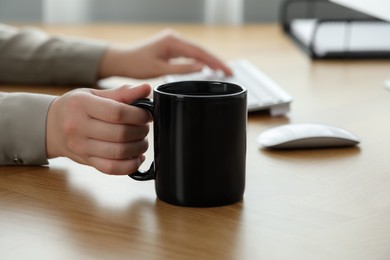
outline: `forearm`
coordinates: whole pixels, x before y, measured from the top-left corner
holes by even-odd
[[[11,165],[15,164],[38,165],[47,164],[46,145],[46,120],[49,107],[55,96],[39,94],[19,93],[0,93],[0,165]]]
[[[33,28],[19,30],[13,27],[0,24],[0,83],[23,84],[66,84],[91,85],[96,81],[101,59],[107,47],[104,42],[90,40],[50,36],[43,32]]]

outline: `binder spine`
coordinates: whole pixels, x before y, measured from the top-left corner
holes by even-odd
[[[280,24],[284,32],[312,59],[323,59],[348,58],[352,59],[371,58],[390,58],[390,46],[388,50],[378,50],[374,48],[359,50],[353,49],[351,46],[351,29],[354,24],[359,23],[369,23],[386,24],[390,26],[390,23],[335,4],[327,0],[285,0],[282,4],[280,10]],[[318,39],[322,28],[330,24],[335,24],[337,23],[345,25],[345,32],[342,39],[343,45],[339,51],[330,51],[322,54],[318,54]],[[315,22],[312,34],[308,42],[304,42],[293,33],[291,26],[294,19],[311,19]],[[328,13],[332,13],[333,17],[327,17],[322,10],[327,9]],[[298,14],[293,13],[298,10]]]

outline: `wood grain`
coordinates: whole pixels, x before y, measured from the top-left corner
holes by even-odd
[[[383,80],[390,77],[390,62],[386,60],[340,61],[311,61],[281,31],[277,25],[247,25],[239,27],[206,27],[199,25],[152,25],[103,24],[79,26],[41,26],[47,32],[95,38],[124,44],[143,39],[167,27],[173,28],[189,39],[199,43],[226,60],[244,58],[250,60],[286,89],[294,98],[291,110],[287,117],[272,118],[265,113],[250,114],[248,121],[247,178],[245,198],[242,202],[229,206],[214,208],[188,208],[169,205],[156,199],[153,182],[135,182],[126,176],[118,177],[104,175],[89,167],[77,164],[65,158],[52,159],[48,167],[0,167],[0,259],[268,259],[370,259],[381,260],[390,258],[390,177],[388,148],[390,143],[390,92],[383,87]],[[281,123],[319,122],[339,126],[351,131],[363,140],[356,148],[289,151],[269,151],[258,149],[255,140],[261,131]],[[23,86],[0,86],[0,91],[27,91],[61,95],[71,88],[66,87]],[[151,163],[153,151],[148,150],[146,168]]]

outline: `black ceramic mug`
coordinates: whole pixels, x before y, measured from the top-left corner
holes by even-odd
[[[143,172],[139,171],[128,176],[136,180],[155,180],[155,187],[158,198],[166,202],[177,205],[205,207],[226,205],[242,200],[245,186],[246,147],[247,101],[247,91],[240,86],[230,83],[210,81],[184,81],[165,84],[154,89],[153,100],[141,100],[132,105],[147,109],[153,114],[154,134],[154,162],[148,171]]]

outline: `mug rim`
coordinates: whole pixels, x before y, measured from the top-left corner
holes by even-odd
[[[240,85],[230,82],[221,81],[213,80],[187,80],[183,81],[176,81],[163,84],[160,85],[154,88],[154,92],[156,92],[160,94],[165,95],[177,97],[182,97],[201,98],[215,98],[219,97],[222,98],[227,97],[238,96],[243,94],[247,92],[246,88]],[[180,84],[187,83],[208,83],[221,84],[225,84],[238,87],[240,90],[234,93],[218,94],[203,95],[199,95],[183,93],[173,93],[164,91],[159,88],[162,88],[170,85]]]

